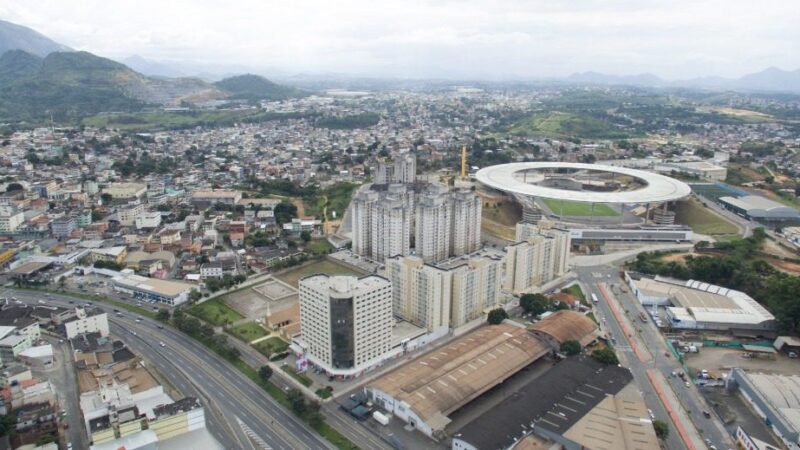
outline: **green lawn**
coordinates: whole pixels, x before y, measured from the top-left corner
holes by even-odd
[[[711,235],[725,235],[738,233],[739,229],[735,225],[715,213],[695,199],[690,199],[685,201],[677,202],[675,207],[676,217],[676,223],[687,225],[696,233]]]
[[[576,297],[582,301],[580,302],[585,302],[586,299],[584,294],[582,290],[578,284],[575,284],[565,289],[562,289],[562,292],[572,295]]]
[[[293,378],[295,379],[305,386],[309,387],[313,384],[312,380],[303,374],[299,373],[292,367],[288,365],[283,365],[285,366],[280,367]]]
[[[618,216],[619,212],[615,210],[606,204],[594,204],[593,213],[591,203],[571,201],[564,201],[553,199],[541,199],[554,214],[562,214],[562,210],[564,216],[568,216],[581,217],[586,216],[609,217]]]
[[[214,299],[195,305],[189,309],[189,313],[207,322],[217,326],[221,326],[227,323],[231,323],[243,319],[243,316],[218,299]]]
[[[328,241],[329,240],[322,238],[324,239],[315,239],[311,241],[307,244],[310,251],[319,254],[323,254],[327,253],[334,248]]]
[[[268,357],[274,354],[279,353],[285,352],[288,348],[289,344],[277,337],[271,337],[252,345],[256,350]]]
[[[274,275],[275,277],[294,287],[298,287],[298,281],[302,278],[306,276],[318,273],[324,273],[330,275],[347,275],[362,276],[363,274],[348,267],[327,259],[322,259],[307,265],[289,269],[282,273]]]
[[[257,323],[253,322],[239,324],[228,331],[238,338],[246,342],[250,342],[251,341],[267,335],[267,331]]]

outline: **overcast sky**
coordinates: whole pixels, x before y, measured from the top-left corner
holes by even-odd
[[[586,71],[620,74],[652,73],[671,79],[713,75],[735,77],[771,66],[792,70],[800,68],[800,0],[473,0],[451,1],[379,0],[365,1],[333,0],[1,0],[0,18],[31,27],[69,47],[119,59],[133,54],[156,60],[175,60],[281,69],[291,72],[334,72],[365,75],[406,77],[541,78]]]

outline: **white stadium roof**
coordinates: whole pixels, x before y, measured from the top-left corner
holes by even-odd
[[[594,203],[628,204],[651,203],[678,200],[690,195],[691,189],[687,184],[669,177],[646,171],[628,168],[594,164],[557,162],[528,162],[497,165],[484,168],[477,172],[476,177],[480,183],[501,191],[525,196]],[[629,191],[617,192],[573,191],[535,185],[524,182],[516,173],[543,169],[567,169],[611,172],[636,178],[647,185],[639,189]]]

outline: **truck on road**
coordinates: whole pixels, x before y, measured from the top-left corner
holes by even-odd
[[[599,300],[596,294],[594,293],[592,293],[591,296],[592,302],[595,303],[599,303]]]
[[[389,417],[379,411],[374,411],[372,415],[373,418],[379,423],[384,426],[388,425],[389,421]]]

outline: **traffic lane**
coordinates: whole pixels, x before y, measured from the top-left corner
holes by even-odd
[[[289,449],[293,447],[291,443],[284,439],[279,432],[264,425],[268,423],[274,425],[276,417],[268,413],[271,408],[263,402],[258,401],[263,397],[245,394],[239,388],[246,387],[246,383],[242,383],[237,379],[229,377],[219,377],[207,370],[200,368],[206,364],[213,368],[221,369],[213,359],[207,360],[195,355],[190,356],[182,351],[176,350],[179,346],[166,336],[150,337],[145,327],[141,327],[137,337],[146,340],[145,335],[151,339],[146,343],[152,347],[154,352],[161,353],[180,367],[193,369],[192,373],[186,375],[206,391],[224,395],[216,395],[215,402],[224,405],[273,448],[282,449]],[[311,448],[319,443],[304,439],[301,430],[287,426],[289,432],[303,444]],[[128,323],[129,326],[136,328],[136,324]],[[192,359],[197,358],[201,365]],[[166,346],[161,348],[161,342]],[[286,425],[279,422],[279,426]],[[222,381],[224,379],[232,382]]]
[[[247,389],[247,394],[244,398],[252,398],[260,403],[260,407],[278,417],[294,436],[300,438],[308,448],[319,448],[328,447],[327,442],[321,441],[316,434],[303,427],[294,416],[283,412],[282,407],[276,403],[259,387],[237,370],[232,368],[217,355],[198,342],[182,333],[169,327],[165,327],[159,322],[142,316],[139,323],[148,325],[149,329],[144,334],[148,338],[152,338],[151,346],[156,341],[173,340],[178,342],[181,346],[190,348],[192,352],[203,360],[203,368],[197,367],[200,372],[213,368],[226,379],[231,380],[242,388]],[[110,322],[115,323],[122,329],[131,329],[137,327],[137,322],[128,316],[135,316],[131,313],[126,312],[119,315],[110,315]],[[63,306],[88,303],[75,298],[55,293],[48,301]],[[24,291],[14,291],[19,297],[29,302],[41,299],[41,295]],[[258,423],[248,424],[254,430],[263,429]],[[99,304],[95,307],[106,310],[108,305]],[[209,378],[215,378],[213,373]],[[155,349],[154,354],[160,353]]]
[[[699,426],[706,423],[711,425],[710,429],[704,428],[703,432],[704,438],[711,439],[712,443],[726,447],[732,444],[727,433],[717,420],[713,417],[709,419],[702,415],[702,411],[710,409],[704,403],[699,392],[694,392],[697,387],[691,384],[687,388],[684,381],[671,376],[674,371],[683,371],[683,367],[677,359],[665,356],[666,345],[660,332],[653,324],[648,322],[638,329],[641,340],[655,348],[661,349],[656,358],[656,366],[665,376],[676,395],[684,406],[690,418]],[[630,293],[623,293],[616,297],[627,307],[634,311],[639,311],[643,308]]]
[[[222,423],[220,418],[228,415],[224,410],[221,414],[213,410],[221,408],[218,403],[208,401],[208,397],[198,390],[192,382],[175,366],[175,362],[167,358],[159,352],[152,351],[151,347],[144,340],[140,340],[138,335],[122,327],[116,327],[112,332],[125,342],[134,352],[142,356],[157,368],[162,375],[166,376],[184,396],[190,396],[205,400],[203,403],[210,414],[206,416],[209,421],[209,427],[217,440],[226,448],[236,448],[242,445],[230,434],[235,431],[222,431],[230,427]]]
[[[637,328],[636,339],[654,349],[659,349],[654,355],[654,364],[657,369],[661,370],[674,393],[684,407],[695,428],[707,422],[711,425],[710,429],[703,428],[703,437],[709,439],[716,445],[723,447],[731,445],[728,437],[713,420],[704,417],[701,412],[706,409],[699,397],[699,393],[693,391],[694,385],[687,387],[684,382],[671,376],[671,372],[684,369],[677,360],[665,355],[666,347],[660,331],[655,328],[653,324],[649,322]],[[640,312],[641,306],[629,291],[615,296],[622,306],[631,311]],[[590,270],[606,276],[612,272],[608,269],[597,267]]]
[[[671,422],[665,406],[658,397],[655,389],[646,377],[646,366],[631,352],[633,351],[624,351],[627,365],[633,375],[649,409],[653,411],[654,417]],[[617,342],[627,342],[621,326],[617,322],[606,302],[602,300],[594,306],[604,314],[601,319],[604,327]],[[608,278],[606,273],[596,270],[580,270],[578,279],[593,292],[599,291],[598,282],[606,282]],[[669,449],[682,449],[686,448],[683,442],[672,433],[668,435],[666,443]],[[595,277],[591,272],[601,273],[602,277]]]

